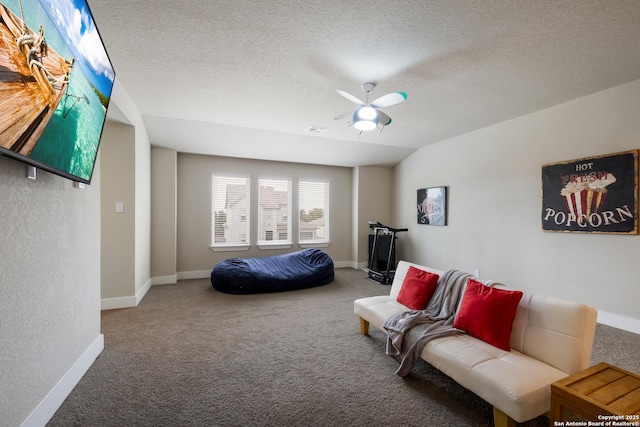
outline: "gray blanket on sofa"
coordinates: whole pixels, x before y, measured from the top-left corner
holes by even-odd
[[[453,328],[455,313],[462,296],[462,291],[467,281],[472,275],[456,270],[449,270],[440,277],[434,295],[424,310],[418,311],[410,311],[390,316],[383,325],[388,335],[386,347],[386,354],[395,358],[401,364],[395,373],[402,377],[408,375],[419,358],[424,347],[431,339],[464,333],[460,330]]]

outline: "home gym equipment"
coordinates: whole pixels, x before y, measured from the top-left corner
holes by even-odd
[[[396,233],[409,230],[406,228],[399,229],[386,226],[377,221],[368,221],[369,227],[374,231],[369,237],[369,267],[368,278],[381,284],[390,284],[393,280],[395,272],[395,247]]]

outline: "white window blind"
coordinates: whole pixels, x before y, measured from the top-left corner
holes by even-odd
[[[259,179],[258,232],[258,242],[262,244],[267,243],[291,243],[291,226],[290,215],[292,203],[291,202],[292,198],[291,189],[292,184],[291,180],[273,179]]]
[[[321,181],[300,180],[299,185],[299,206],[300,210],[299,223],[299,243],[317,243],[329,241],[329,182]]]
[[[212,175],[212,246],[228,246],[249,244],[250,219],[249,210],[250,181],[249,177],[241,176]]]

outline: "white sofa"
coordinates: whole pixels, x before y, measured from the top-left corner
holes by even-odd
[[[462,334],[438,338],[428,342],[420,357],[492,405],[494,409],[494,423],[496,427],[513,426],[518,422],[524,422],[546,413],[550,408],[550,384],[571,374],[589,367],[596,322],[597,310],[582,304],[524,293],[517,309],[510,340],[511,351],[504,351],[470,335]],[[411,310],[396,300],[409,266],[441,275],[445,272],[403,261],[399,261],[389,295],[362,298],[354,301],[354,311],[360,318],[360,330],[363,335],[368,335],[370,324],[384,332],[383,324],[389,316]]]

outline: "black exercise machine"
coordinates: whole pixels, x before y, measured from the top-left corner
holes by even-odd
[[[395,272],[395,247],[396,233],[401,232],[408,231],[408,228],[398,229],[386,226],[377,221],[368,221],[368,225],[373,231],[373,241],[370,248],[370,253],[368,278],[381,284],[388,284],[392,282]],[[382,236],[388,236],[388,244],[383,245],[386,247],[381,248]],[[377,261],[381,259],[381,255],[386,257],[386,263],[382,264],[383,270]],[[380,252],[381,249],[389,251],[385,254]]]

